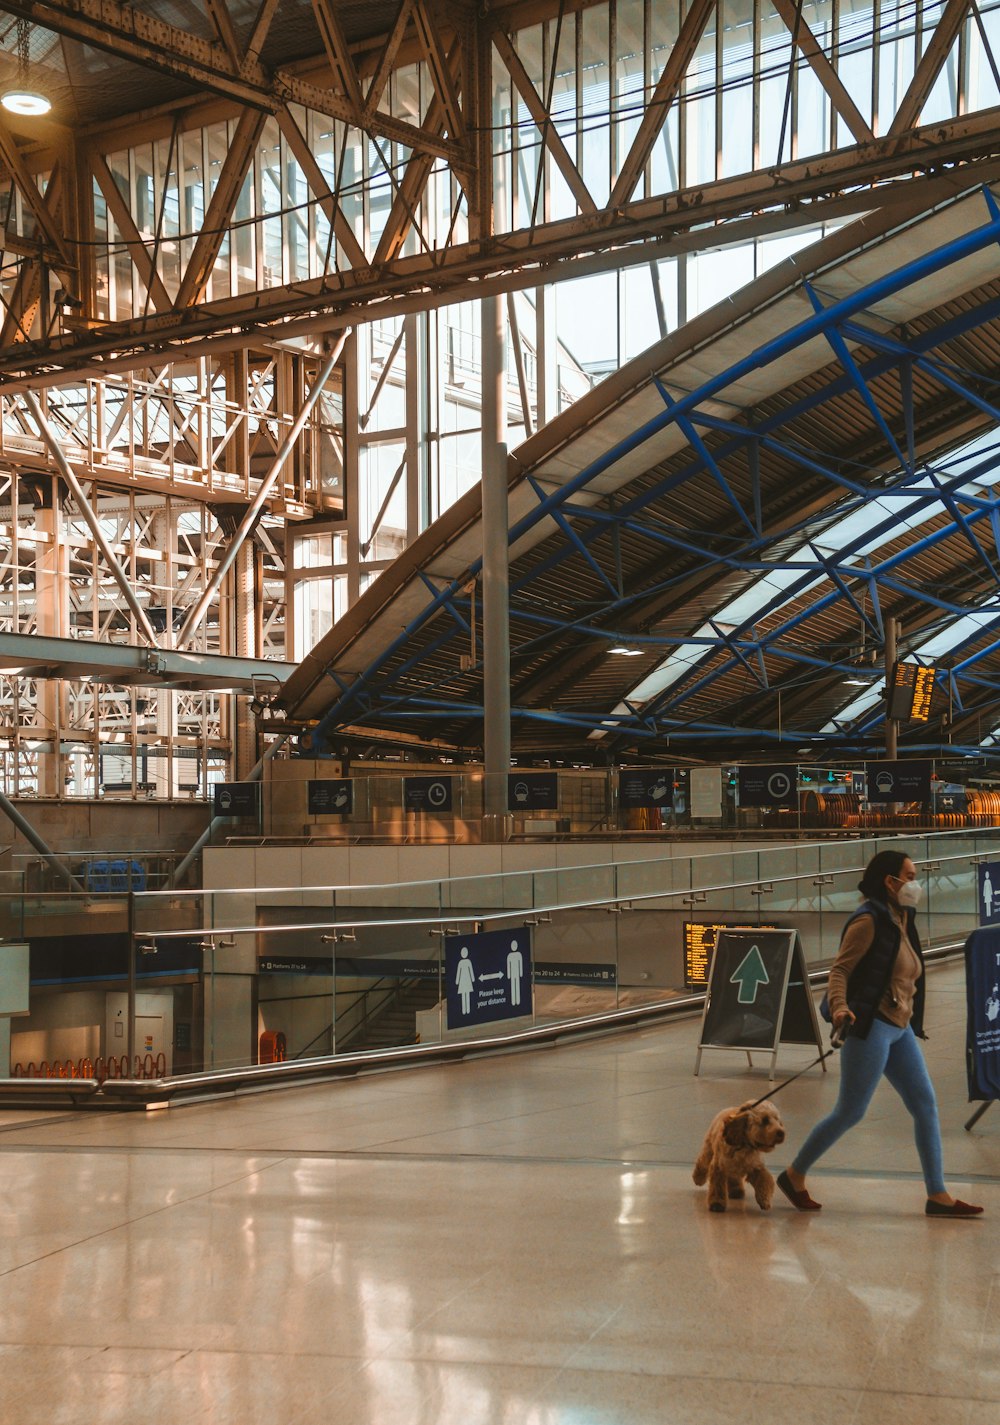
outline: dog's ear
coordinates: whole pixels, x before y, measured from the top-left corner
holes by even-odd
[[[747,1132],[749,1117],[747,1113],[741,1113],[726,1124],[723,1135],[726,1142],[730,1147],[737,1148],[747,1147],[749,1142]]]

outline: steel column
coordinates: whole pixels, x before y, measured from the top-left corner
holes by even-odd
[[[481,303],[483,375],[482,428],[483,587],[484,719],[485,813],[489,819],[505,816],[507,810],[507,777],[510,767],[510,691],[508,501],[507,483],[505,338],[503,306],[500,297],[488,297]]]
[[[887,759],[895,760],[897,753],[897,736],[898,728],[896,720],[890,716],[893,671],[897,656],[897,647],[898,625],[895,617],[887,616],[885,620],[885,639],[884,643],[885,665],[885,746]]]

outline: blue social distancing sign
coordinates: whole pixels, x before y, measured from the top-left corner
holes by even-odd
[[[984,926],[1000,923],[1000,862],[982,862],[977,867],[978,915],[979,923]]]
[[[990,1100],[1000,1097],[1000,928],[992,927],[975,930],[967,940],[965,949],[967,996],[967,1067],[969,1100]]]
[[[448,1029],[454,1029],[532,1014],[532,979],[530,931],[524,926],[509,930],[445,937],[445,974]]]

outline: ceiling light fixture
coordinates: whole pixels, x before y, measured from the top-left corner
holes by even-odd
[[[15,85],[0,95],[0,104],[10,112],[24,116],[42,116],[51,110],[51,101],[43,94],[30,86],[28,74],[30,39],[30,25],[26,19],[17,19],[17,80]]]
[[[631,656],[641,656],[642,649],[634,648],[623,645],[615,645],[610,648],[609,652],[613,655],[633,657]]]

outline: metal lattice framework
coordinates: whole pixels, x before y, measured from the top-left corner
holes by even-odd
[[[788,734],[836,742],[873,733],[879,709],[849,710],[842,679],[879,642],[886,605],[896,605],[914,654],[985,599],[994,515],[949,469],[941,452],[989,428],[992,318],[942,314],[943,362],[912,328],[880,317],[878,347],[865,310],[825,333],[832,395],[801,391],[786,418],[776,389],[759,410],[710,396],[691,406],[705,370],[649,388],[672,444],[661,463],[622,483],[599,471],[568,494],[531,452],[576,444],[631,385],[626,361],[752,278],[763,301],[777,244],[800,245],[863,212],[886,234],[974,182],[991,183],[1000,146],[1000,3],[791,0],[521,0],[484,6],[476,0],[149,0],[17,0],[0,6],[0,86],[18,70],[17,21],[30,24],[30,75],[55,101],[51,119],[0,118],[0,633],[147,648],[164,690],[80,680],[77,660],[32,668],[11,653],[0,681],[0,745],[7,789],[94,790],[104,744],[125,748],[134,765],[185,758],[241,775],[261,750],[245,697],[201,693],[161,666],[179,649],[258,663],[298,659],[333,622],[346,642],[399,555],[438,545],[474,502],[482,391],[477,303],[493,292],[507,296],[509,444],[523,437],[513,630],[521,742],[607,756],[669,735],[697,755],[740,725],[748,748]],[[409,651],[391,633],[348,666],[330,728],[360,724],[465,750],[480,742],[474,550],[457,587],[428,564],[422,576],[454,635],[414,627]],[[949,651],[951,733],[989,737],[990,655],[971,629]],[[884,558],[821,543],[873,490],[928,517],[927,541],[885,511]],[[576,351],[568,283],[606,280],[595,312],[616,335],[598,355]],[[687,665],[651,697],[633,694],[673,651]],[[777,574],[781,590],[740,619],[754,583]],[[614,634],[639,651],[627,670],[602,654]],[[167,796],[187,782],[171,770],[152,779]],[[590,442],[577,472],[603,458]]]
[[[935,746],[992,735],[1000,676],[1000,499],[995,484],[1000,287],[994,279],[1000,210],[989,188],[944,205],[939,215],[894,231],[844,231],[839,241],[850,254],[832,264],[822,250],[780,290],[747,292],[743,319],[720,325],[700,349],[668,342],[642,360],[648,371],[622,372],[634,390],[597,412],[598,391],[575,411],[590,418],[587,438],[553,449],[522,447],[510,469],[512,678],[516,748],[572,756],[596,742],[613,756],[677,747],[693,755],[754,753],[780,741],[803,741],[835,753],[878,745],[885,707],[878,697],[887,616],[903,622],[902,655],[914,656],[952,630],[939,675],[949,712],[921,735]],[[286,685],[283,700],[292,716],[320,719],[312,743],[378,728],[461,750],[475,750],[483,711],[476,698],[482,656],[472,597],[482,560],[443,581],[434,567],[457,563],[477,507],[471,498],[450,538],[416,551],[409,576],[373,589]],[[844,717],[848,679],[869,689],[856,712]],[[602,435],[641,413],[647,418],[602,450]],[[399,626],[406,609],[407,624],[368,662],[384,626]],[[637,656],[626,672],[611,648],[623,645]],[[716,354],[737,346],[744,354],[728,366]],[[806,299],[812,315],[784,325]],[[719,370],[691,388],[692,370]],[[768,326],[779,333],[757,346],[753,339]],[[969,228],[937,246],[960,222]],[[917,248],[920,258],[894,262]]]

